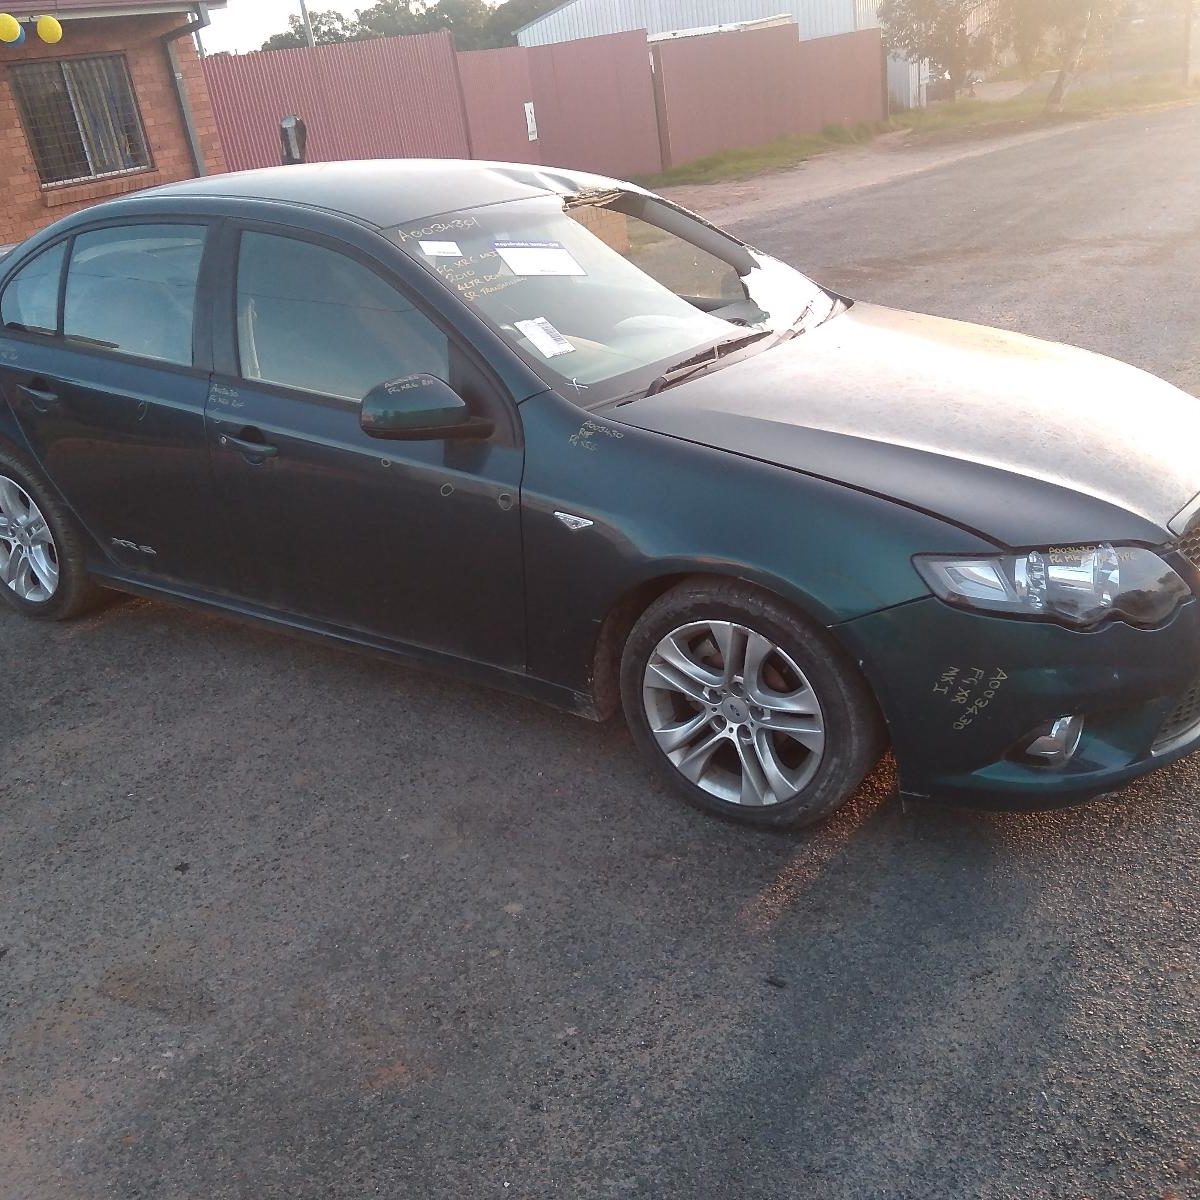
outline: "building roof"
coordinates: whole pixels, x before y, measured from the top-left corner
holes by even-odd
[[[4,9],[20,20],[31,19],[37,16],[50,15],[61,19],[92,18],[193,12],[201,6],[199,0],[32,0],[20,0],[18,4],[7,3]],[[227,0],[206,0],[206,8],[225,8]]]
[[[611,187],[614,181],[590,174],[516,164],[444,159],[408,159],[337,162],[271,168],[197,178],[131,194],[129,200],[160,196],[182,196],[263,199],[339,212],[384,229],[452,211],[547,195],[570,195],[595,187]]]
[[[794,17],[803,40],[877,27],[879,0],[567,0],[516,30],[518,44],[529,46],[555,43],[645,28],[650,35],[710,26],[723,26],[786,15]]]

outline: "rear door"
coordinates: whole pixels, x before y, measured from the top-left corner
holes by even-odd
[[[122,574],[179,582],[195,589],[232,590],[231,567],[215,512],[204,420],[211,358],[210,331],[198,316],[210,308],[198,302],[212,226],[203,221],[143,220],[132,223],[107,223],[65,239],[22,267],[0,298],[3,344],[0,354],[0,385],[30,446],[83,525]]]
[[[384,265],[352,246],[278,225],[230,226],[228,256],[235,285],[219,292],[217,324],[217,368],[208,411],[214,468],[253,600],[288,613],[506,668],[524,667],[524,601],[519,494],[524,457],[515,407],[482,361],[419,303]],[[478,414],[495,418],[498,432],[484,441],[383,441],[366,435],[360,425],[361,400],[382,383],[422,371],[449,382]]]

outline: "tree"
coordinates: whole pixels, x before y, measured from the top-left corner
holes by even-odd
[[[986,66],[999,46],[1011,47],[1027,71],[1043,51],[1052,54],[1059,70],[1047,100],[1047,112],[1061,112],[1068,88],[1079,72],[1087,47],[1110,35],[1119,23],[1128,16],[1129,0],[885,0],[878,11],[888,46],[914,60],[928,59],[948,74],[956,92],[971,68]]]
[[[962,87],[970,69],[987,66],[993,55],[992,35],[989,25],[994,6],[991,0],[884,0],[879,9],[879,17],[887,46],[913,61],[930,60],[934,67],[948,75],[955,95]]]
[[[491,8],[481,0],[440,0],[424,14],[430,30],[447,30],[454,35],[456,48],[460,50],[472,50],[486,48],[490,45],[488,37],[488,25],[492,12]]]
[[[494,8],[483,0],[378,0],[369,7],[359,10],[355,20],[334,11],[312,13],[314,40],[320,44],[374,37],[408,36],[445,30],[453,33],[457,49],[470,50],[513,45],[516,30],[556,6],[558,0],[508,0]],[[263,49],[281,49],[307,46],[302,22],[297,15],[289,18],[289,30],[275,35],[263,44]]]
[[[499,47],[514,44],[516,30],[556,6],[558,0],[507,0],[493,9],[481,0],[378,0],[375,4],[359,12],[359,22],[365,33],[381,36],[399,36],[447,30],[453,33],[457,48],[463,50]]]
[[[363,35],[358,22],[335,10],[312,12],[310,16],[315,43],[326,44],[349,41]],[[304,47],[308,45],[303,23],[299,16],[293,14],[289,19],[289,30],[274,35],[261,45],[263,50],[271,50]]]
[[[404,36],[428,32],[432,29],[427,19],[428,5],[421,0],[379,0],[375,4],[358,12],[359,25],[363,32],[375,36]]]
[[[1070,86],[1079,72],[1087,48],[1112,34],[1117,25],[1128,17],[1128,0],[1003,0],[1000,12],[1000,20],[1006,39],[1024,63],[1029,62],[1039,49],[1051,49],[1058,64],[1056,77],[1047,99],[1046,112],[1060,113]]]
[[[560,0],[506,0],[493,10],[488,21],[488,39],[491,46],[503,46],[515,44],[516,31],[557,6]]]

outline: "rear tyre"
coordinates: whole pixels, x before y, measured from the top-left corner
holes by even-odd
[[[825,633],[805,622],[777,598],[737,581],[703,580],[679,585],[653,603],[634,626],[623,652],[621,679],[623,706],[636,743],[674,790],[695,807],[741,823],[760,827],[798,828],[819,822],[844,804],[880,758],[885,744],[883,725],[866,683]]]
[[[76,617],[96,606],[104,595],[86,573],[82,536],[69,512],[26,458],[0,445],[0,601],[25,616],[35,620],[60,621]]]

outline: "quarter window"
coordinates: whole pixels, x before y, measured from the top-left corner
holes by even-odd
[[[26,133],[42,184],[47,185],[98,178],[150,167],[151,159],[144,130],[124,56],[108,55],[67,60],[15,64],[8,68]]]
[[[421,372],[449,381],[449,351],[447,337],[399,292],[366,267],[337,251],[282,236],[246,232],[242,235],[237,284],[237,313],[240,368],[243,378],[359,402],[379,384],[399,376]]]
[[[0,317],[5,328],[54,335],[58,329],[58,301],[62,267],[68,243],[64,242],[38,256],[18,271],[6,288],[0,306]]]
[[[68,272],[63,329],[65,337],[92,346],[184,366],[193,364],[193,330],[197,286],[206,232],[203,226],[163,224],[108,228],[81,234],[76,238]]]

